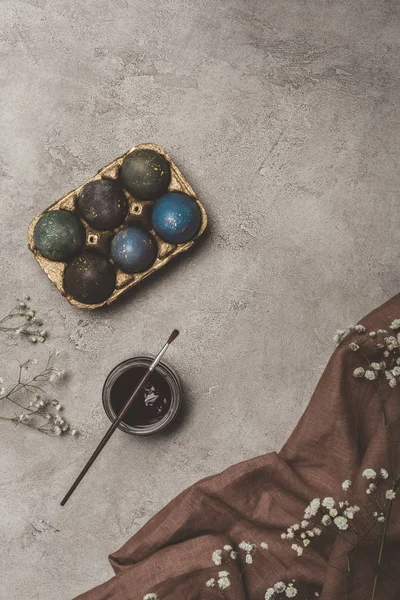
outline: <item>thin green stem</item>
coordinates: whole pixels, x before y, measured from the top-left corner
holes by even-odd
[[[378,557],[377,562],[372,591],[371,600],[375,600],[376,593],[380,572],[380,568],[382,560],[386,535],[388,529],[390,517],[391,514],[393,501],[389,501],[388,507],[385,520],[385,524],[380,543]]]
[[[347,589],[347,600],[350,600],[351,587],[351,583],[350,579],[351,575],[351,570],[350,555],[347,555],[347,571],[346,575]]]

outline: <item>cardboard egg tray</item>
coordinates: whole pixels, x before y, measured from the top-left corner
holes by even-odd
[[[103,168],[93,177],[52,204],[34,219],[30,225],[28,231],[29,249],[50,280],[67,299],[70,303],[81,308],[94,309],[104,305],[110,304],[123,294],[147,277],[162,268],[176,256],[188,250],[203,233],[207,224],[207,216],[206,212],[189,183],[167,153],[161,148],[151,143],[146,143],[135,146]],[[178,244],[170,244],[160,239],[151,227],[151,213],[154,201],[140,201],[131,196],[125,189],[123,190],[128,200],[129,206],[127,217],[120,227],[107,231],[99,231],[92,228],[81,218],[76,209],[76,204],[79,193],[87,182],[102,178],[113,179],[118,179],[120,167],[126,155],[137,149],[151,149],[161,154],[168,160],[171,170],[171,180],[168,191],[177,191],[182,192],[192,197],[198,205],[201,213],[201,226],[195,237],[186,243]],[[88,248],[97,249],[108,257],[110,262],[114,264],[110,257],[109,250],[111,240],[118,231],[129,224],[139,223],[151,232],[156,240],[158,247],[158,253],[155,261],[149,269],[141,273],[133,274],[125,273],[116,267],[116,285],[114,291],[104,302],[97,304],[83,304],[67,294],[64,288],[64,273],[67,263],[52,261],[46,258],[35,248],[34,239],[34,227],[42,215],[48,211],[61,209],[68,210],[76,213],[85,228],[86,234],[86,242],[83,251]]]

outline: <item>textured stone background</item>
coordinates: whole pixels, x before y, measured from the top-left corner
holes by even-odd
[[[331,352],[331,336],[337,326],[346,325],[399,291],[399,7],[397,0],[232,0],[227,2],[170,0],[2,0],[0,5],[1,97],[0,120],[1,231],[0,304],[3,314],[12,306],[15,297],[29,293],[46,318],[52,338],[39,348],[2,337],[0,351],[1,374],[10,383],[19,360],[31,354],[45,358],[48,346],[65,350],[62,360],[72,375],[58,393],[69,417],[82,432],[80,439],[51,439],[2,423],[0,441],[0,543],[1,598],[9,600],[65,600],[105,580],[112,574],[106,558],[184,487],[235,462],[280,448],[299,418]],[[72,308],[51,285],[25,247],[27,225],[37,213],[135,143],[152,141],[166,147],[198,192],[210,215],[209,235],[204,243],[108,310],[94,313]],[[183,332],[167,358],[180,372],[186,389],[186,415],[180,427],[159,438],[140,440],[118,432],[70,503],[62,510],[58,502],[108,425],[99,400],[103,382],[112,366],[131,355],[155,352],[174,326]]]

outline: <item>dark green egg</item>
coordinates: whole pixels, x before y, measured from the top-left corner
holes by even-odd
[[[135,198],[139,200],[155,200],[167,192],[171,177],[171,172],[169,162],[159,153],[150,149],[138,149],[127,155],[122,164],[119,173],[122,186],[125,189]]]
[[[66,267],[64,275],[64,283],[65,291],[76,300],[85,304],[97,304],[106,301],[114,290],[115,286],[116,276],[115,269],[105,256],[94,250],[87,250],[73,259]]]
[[[85,221],[92,227],[98,230],[105,230],[114,229],[123,223],[128,211],[128,201],[119,184],[115,180],[99,179],[90,182],[83,187],[79,195],[77,202],[78,211]]]
[[[34,230],[34,241],[36,249],[45,257],[53,261],[67,261],[81,250],[85,241],[85,230],[79,218],[73,213],[66,210],[53,210],[43,214],[36,224]]]

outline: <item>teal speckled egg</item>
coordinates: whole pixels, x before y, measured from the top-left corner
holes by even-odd
[[[79,218],[72,212],[65,210],[54,210],[44,213],[40,218],[36,224],[34,230],[34,241],[36,249],[45,257],[53,261],[67,261],[81,250],[85,241],[85,230]]]

